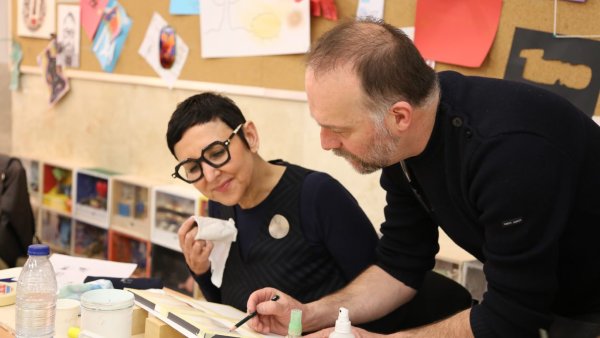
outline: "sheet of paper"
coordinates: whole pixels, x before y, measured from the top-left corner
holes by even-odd
[[[200,15],[200,0],[170,0],[169,14],[174,15]]]
[[[359,0],[357,8],[356,17],[366,17],[368,16],[379,19],[383,19],[384,15],[384,10],[385,0]]]
[[[80,8],[78,5],[74,5],[58,4],[57,27],[57,40],[62,49],[59,53],[60,63],[67,67],[78,68],[79,66],[80,44]]]
[[[491,47],[497,31],[502,5],[502,0],[463,0],[459,1],[437,0],[418,0],[415,21],[415,44],[424,58],[434,60],[445,63],[469,67],[480,67]]]
[[[265,55],[294,54],[307,52],[310,44],[310,23],[309,0],[284,1],[280,0],[257,0],[229,1],[206,1],[202,3],[200,26],[201,40],[201,53],[203,58],[252,56]]]
[[[59,62],[58,53],[58,49],[56,40],[52,39],[45,49],[37,56],[37,62],[40,69],[44,75],[43,78],[45,79],[49,92],[49,101],[50,106],[55,105],[70,89],[69,81],[64,72],[64,66]]]
[[[167,84],[170,89],[178,78],[185,63],[189,52],[189,48],[178,34],[176,37],[176,52],[175,61],[170,69],[163,68],[160,63],[159,50],[160,32],[163,27],[169,24],[155,11],[148,27],[143,41],[138,50],[138,52],[149,64],[154,70]]]
[[[553,92],[569,100],[587,115],[592,116],[600,98],[600,57],[600,41],[579,38],[557,39],[552,33],[516,27],[512,41],[512,45],[504,75],[505,79],[528,83]]]
[[[59,290],[64,285],[78,284],[82,283],[87,276],[98,276],[107,277],[126,278],[131,276],[137,265],[132,263],[125,263],[71,256],[55,253],[51,255],[50,259],[55,271]]]
[[[93,40],[97,29],[100,22],[102,18],[104,9],[109,1],[107,0],[98,0],[94,1],[84,0],[80,0],[81,14],[81,23],[88,38],[91,42]]]
[[[0,270],[0,279],[8,278],[12,278],[14,277],[16,281],[16,279],[19,275],[22,269],[22,267],[14,267],[16,268],[12,268],[4,269]]]
[[[47,39],[51,39],[51,34],[55,33],[55,15],[56,7],[55,0],[34,1],[22,0],[18,0],[17,7],[17,34],[20,36]]]
[[[98,60],[103,70],[109,72],[113,71],[120,56],[120,54],[132,24],[132,20],[128,17],[124,7],[115,0],[110,0],[106,7],[96,35],[94,39],[92,49]]]

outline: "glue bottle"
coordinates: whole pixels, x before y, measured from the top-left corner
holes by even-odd
[[[288,333],[286,337],[287,338],[298,338],[302,336],[302,325],[301,321],[302,317],[302,311],[299,309],[292,309],[291,312],[290,316],[290,320],[288,328]]]
[[[330,333],[329,338],[354,338],[351,328],[351,323],[349,319],[348,309],[340,306],[338,318],[335,325],[335,331]]]

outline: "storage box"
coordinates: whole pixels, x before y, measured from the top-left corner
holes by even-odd
[[[152,247],[152,259],[151,276],[162,280],[165,287],[175,290],[190,296],[193,296],[196,284],[187,267],[184,257],[182,253],[162,246],[153,244]]]
[[[74,218],[81,221],[92,224],[105,229],[109,228],[109,213],[110,205],[108,202],[111,198],[111,192],[109,188],[109,178],[117,173],[115,173],[104,169],[94,168],[92,169],[82,169],[76,170],[76,182],[75,191],[76,201],[74,213]]]
[[[150,277],[151,247],[149,240],[145,240],[120,233],[114,230],[109,230],[108,251],[108,259],[112,261],[137,264],[137,267],[133,274],[133,277]]]
[[[72,218],[52,211],[47,209],[41,209],[41,224],[40,226],[41,230],[39,233],[42,241],[50,246],[53,252],[67,254],[71,254],[72,230]]]
[[[71,216],[72,212],[73,202],[72,193],[73,195],[73,176],[74,168],[69,166],[47,163],[42,164],[42,205],[66,216]]]
[[[183,222],[191,216],[196,215],[206,215],[207,206],[208,200],[199,192],[191,186],[167,185],[153,187],[152,204],[153,208],[152,217],[152,225],[151,242],[176,251],[181,251],[178,239],[177,232]]]
[[[151,219],[150,215],[151,207],[151,197],[152,187],[158,185],[156,182],[133,176],[122,175],[113,177],[110,181],[112,194],[111,203],[110,228],[128,235],[146,240],[150,240],[151,236]]]
[[[28,186],[28,193],[29,193],[32,206],[39,206],[41,199],[40,185],[41,187],[41,166],[39,161],[34,159],[19,157],[20,160],[25,170]]]
[[[107,230],[75,219],[74,235],[73,254],[77,256],[88,257],[88,258],[107,259],[108,247]]]

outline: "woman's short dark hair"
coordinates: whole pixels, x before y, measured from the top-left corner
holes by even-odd
[[[212,121],[219,120],[223,122],[233,130],[239,125],[245,123],[246,121],[240,109],[230,98],[211,92],[204,92],[190,97],[178,104],[169,121],[166,136],[169,149],[171,153],[175,156],[174,148],[176,143],[180,141],[184,133],[190,128],[194,126],[204,124]],[[249,147],[243,133],[243,129],[241,129],[238,134],[246,146]]]

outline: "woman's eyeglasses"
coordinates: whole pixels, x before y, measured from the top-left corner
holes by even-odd
[[[195,159],[189,158],[181,162],[175,166],[175,170],[171,177],[178,178],[188,183],[193,183],[198,181],[204,177],[202,166],[202,161],[214,168],[219,168],[228,163],[231,158],[229,150],[229,146],[233,138],[244,124],[241,124],[236,127],[228,138],[224,141],[214,141],[203,149],[199,158]]]

